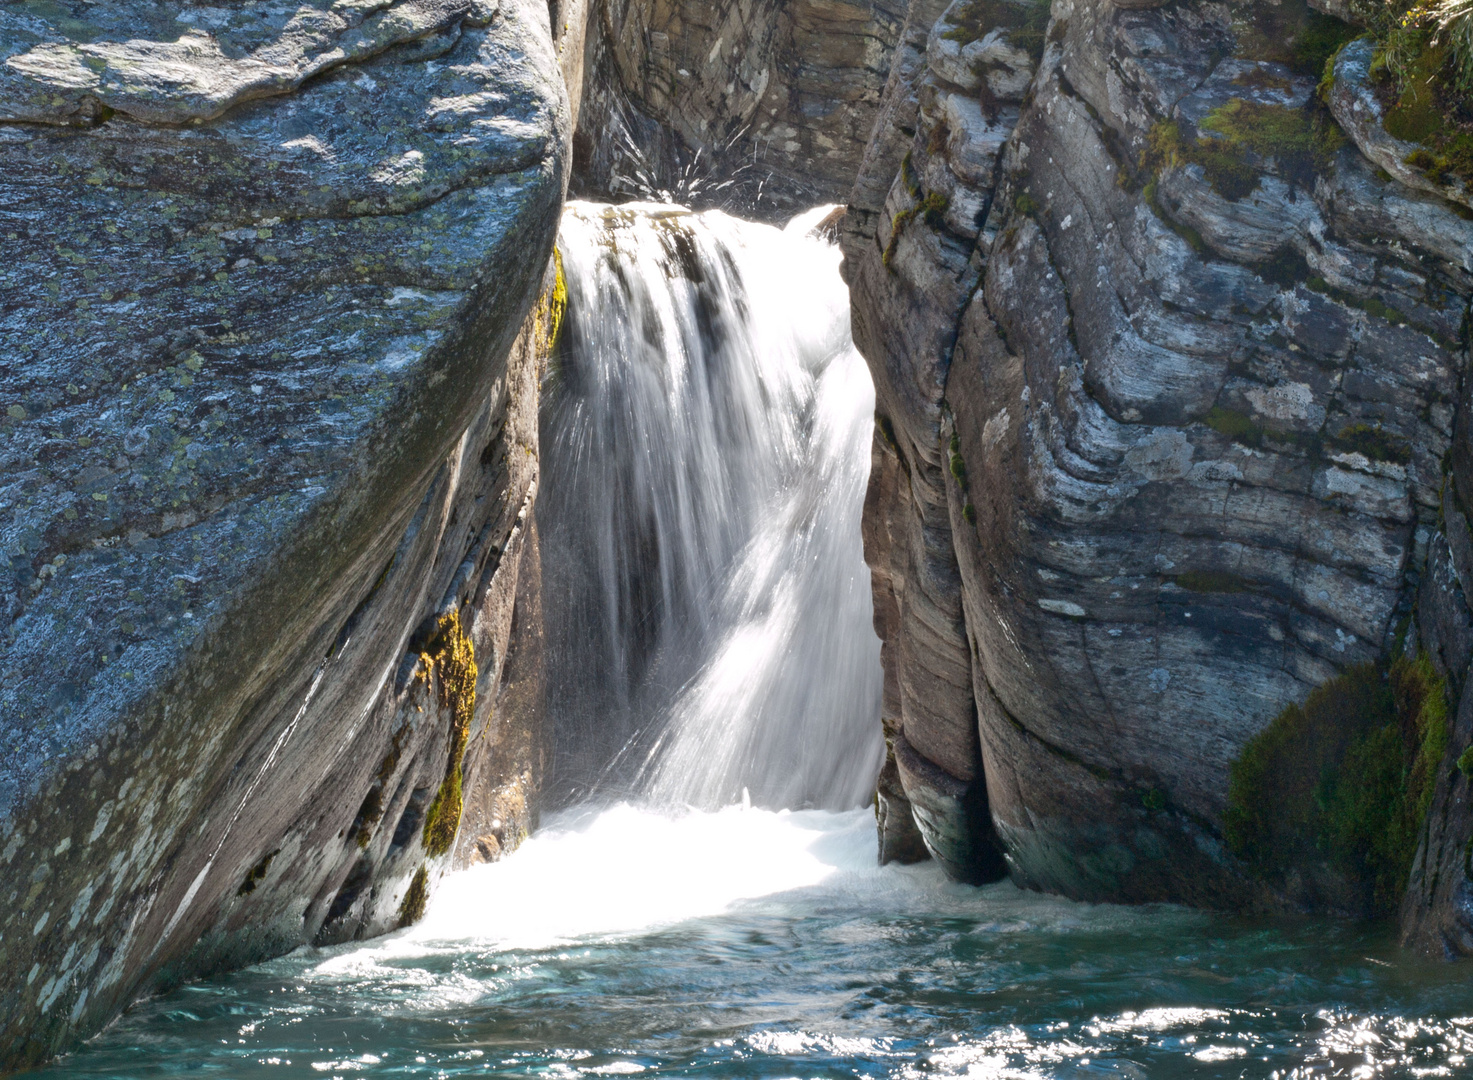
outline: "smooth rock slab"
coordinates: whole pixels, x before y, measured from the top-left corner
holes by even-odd
[[[36,1059],[100,1025],[144,985],[261,957],[310,939],[327,917],[354,856],[324,846],[344,836],[392,738],[404,799],[445,772],[445,733],[431,724],[401,735],[423,620],[445,603],[467,603],[483,678],[500,670],[514,582],[518,507],[529,500],[534,439],[508,420],[534,386],[506,361],[544,276],[561,198],[569,119],[543,5],[506,3],[498,14],[466,4],[359,4],[367,20],[419,19],[297,89],[231,108],[255,90],[194,93],[186,83],[237,78],[209,49],[189,54],[198,75],[57,92],[46,124],[0,125],[0,539],[8,561],[0,674],[0,968],[21,975],[0,990],[0,1066]],[[97,24],[79,24],[63,5],[7,5],[0,21],[0,116],[17,117],[54,71],[16,57],[57,56],[173,55],[184,14],[214,19],[213,10],[142,3],[77,7]],[[361,921],[366,933],[388,927],[415,848],[400,843],[392,881]],[[269,23],[282,13],[268,4],[240,4],[209,32],[221,56],[251,54],[230,35],[247,15]],[[67,126],[89,110],[98,127]],[[503,564],[513,579],[491,588]]]

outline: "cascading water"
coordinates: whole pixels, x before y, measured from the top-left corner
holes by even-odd
[[[874,389],[849,336],[847,293],[838,275],[838,248],[810,233],[824,209],[797,218],[786,230],[662,206],[604,206],[574,203],[566,209],[559,243],[569,293],[568,327],[548,391],[543,423],[548,626],[554,663],[549,704],[559,728],[559,770],[571,788],[586,790],[600,780],[659,802],[714,807],[748,796],[760,806],[851,808],[869,797],[881,755],[879,645],[871,627],[870,586],[861,551],[859,517],[868,471]]]
[[[857,531],[871,409],[869,382],[849,346],[835,251],[796,225],[786,232],[683,211],[572,206],[562,234],[573,320],[550,393],[543,512],[552,539],[545,551],[556,699],[600,750],[578,761],[587,786],[622,745],[625,779],[641,800],[560,812],[508,859],[449,876],[422,923],[390,937],[296,954],[141,1003],[99,1037],[39,1075],[69,1080],[213,1073],[234,1078],[673,1075],[731,1080],[762,1076],[1064,1080],[1077,1077],[1402,1077],[1467,1075],[1473,1045],[1465,972],[1408,957],[1385,931],[1328,921],[1231,918],[1167,907],[1129,908],[1071,903],[997,884],[978,889],[947,883],[935,864],[876,866],[874,823],[867,810],[770,810],[730,804],[746,785],[758,803],[852,805],[867,793],[878,757],[877,660]]]

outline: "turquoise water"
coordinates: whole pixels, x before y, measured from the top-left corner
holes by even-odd
[[[1467,968],[1411,960],[1382,932],[1322,921],[1231,919],[1178,909],[1079,905],[998,885],[976,890],[946,883],[933,866],[876,868],[870,815],[741,810],[674,817],[618,807],[554,822],[508,859],[448,878],[423,924],[385,939],[334,949],[310,950],[137,1005],[108,1031],[39,1075],[75,1077],[395,1077],[667,1075],[705,1077],[1404,1077],[1473,1075],[1473,997]]]

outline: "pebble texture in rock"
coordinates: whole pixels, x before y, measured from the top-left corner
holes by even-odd
[[[0,990],[0,1066],[33,1061],[98,1028],[138,992],[296,947],[383,931],[414,917],[441,870],[496,830],[514,844],[539,773],[536,730],[501,731],[490,719],[511,654],[519,568],[535,535],[536,383],[553,317],[550,262],[564,178],[570,119],[543,4],[406,2],[345,5],[6,4],[0,12],[0,119],[0,156],[0,462],[0,536],[8,561],[0,702],[0,967],[14,975]],[[462,805],[476,822],[456,841]],[[536,626],[535,595],[518,621]]]

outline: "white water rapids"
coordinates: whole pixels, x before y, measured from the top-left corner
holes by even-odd
[[[559,243],[569,294],[567,330],[549,383],[543,420],[544,498],[551,711],[559,731],[559,773],[576,792],[597,788],[662,804],[713,808],[742,800],[770,808],[854,807],[869,799],[881,757],[879,644],[871,627],[870,581],[862,556],[859,520],[868,473],[874,399],[869,373],[849,338],[848,298],[835,246],[809,232],[827,210],[806,213],[782,230],[710,212],[696,214],[662,205],[608,206],[573,202],[565,211]]]

